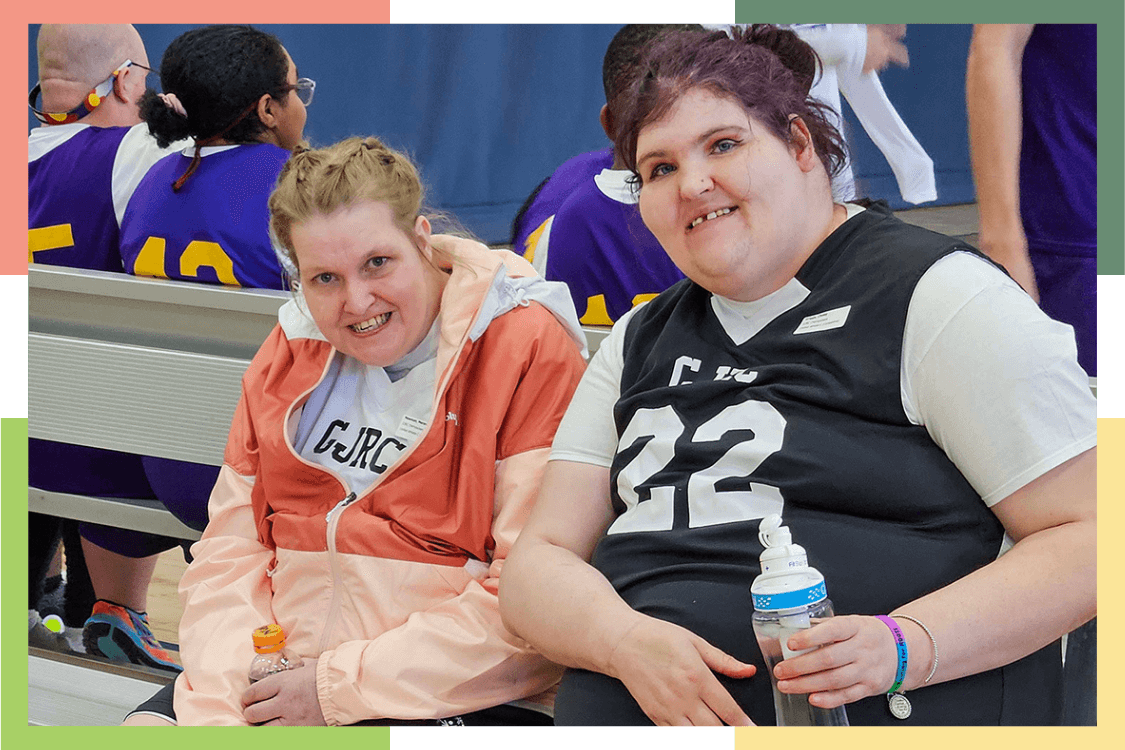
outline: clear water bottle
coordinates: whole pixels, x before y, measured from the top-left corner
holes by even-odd
[[[761,573],[752,583],[751,592],[755,610],[752,619],[754,632],[768,669],[773,691],[777,726],[848,726],[845,708],[824,709],[810,705],[806,694],[786,694],[779,691],[773,669],[779,662],[805,652],[789,650],[787,640],[795,633],[833,615],[832,604],[827,597],[823,576],[808,564],[805,550],[792,542],[788,527],[783,526],[780,515],[772,514],[760,522],[759,539],[765,549],[760,557]]]
[[[256,653],[251,663],[249,671],[249,680],[251,684],[275,673],[300,667],[303,663],[301,659],[287,654],[285,650],[285,634],[281,627],[275,624],[271,624],[259,628],[253,631],[252,636],[254,647]]]

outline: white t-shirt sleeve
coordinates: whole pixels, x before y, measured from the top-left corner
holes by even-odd
[[[911,299],[906,320],[901,375],[901,398],[908,419],[924,427],[990,507],[1054,467],[1096,445],[1096,402],[1089,389],[1089,380],[1077,363],[1073,329],[1046,316],[1016,283],[987,262],[968,252],[957,252],[938,261],[922,276]]]
[[[618,438],[613,418],[613,408],[620,396],[620,385],[623,368],[623,346],[625,330],[633,314],[645,305],[641,304],[633,308],[617,321],[590,361],[555,435],[549,460],[566,460],[609,468],[617,448]]]
[[[158,146],[155,138],[150,134],[146,122],[132,126],[119,145],[112,172],[112,194],[117,223],[120,225],[129,200],[141,180],[150,168],[159,160],[186,147],[189,141],[177,141],[164,148]]]

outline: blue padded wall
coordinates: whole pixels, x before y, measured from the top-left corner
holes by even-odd
[[[511,220],[528,193],[559,164],[575,154],[608,145],[596,118],[604,100],[601,81],[601,59],[617,26],[587,25],[341,25],[262,25],[285,43],[301,74],[317,81],[316,99],[309,112],[306,136],[318,146],[352,135],[376,135],[415,157],[429,189],[429,205],[450,212],[475,234],[490,243],[506,243]],[[883,74],[883,84],[906,122],[935,161],[940,204],[973,201],[965,122],[964,73],[970,26],[911,26],[907,32],[912,64],[909,70],[892,69]],[[869,196],[889,198],[894,207],[903,206],[888,165],[848,113],[856,172]],[[152,62],[157,66],[167,44],[189,26],[175,25],[140,25]],[[30,68],[29,89],[35,82],[35,27],[29,27]],[[29,128],[38,125],[29,115]]]

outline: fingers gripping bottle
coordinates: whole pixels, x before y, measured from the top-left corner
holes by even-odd
[[[271,624],[259,628],[253,631],[252,636],[254,647],[256,654],[251,663],[249,673],[249,680],[252,684],[274,673],[297,668],[302,666],[302,660],[287,654],[285,650],[285,635],[281,627],[275,624]]]
[[[788,527],[783,526],[780,515],[772,514],[760,522],[759,539],[765,549],[760,557],[761,573],[752,583],[751,592],[755,611],[752,618],[754,632],[768,669],[773,690],[777,724],[781,726],[848,726],[845,708],[825,709],[809,705],[807,694],[786,694],[779,691],[773,670],[780,661],[799,655],[788,648],[787,641],[795,633],[833,615],[831,600],[827,598],[823,575],[809,566],[804,548],[793,543]]]

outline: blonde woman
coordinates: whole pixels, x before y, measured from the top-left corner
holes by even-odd
[[[423,188],[408,158],[370,137],[296,153],[283,170],[270,202],[271,228],[296,278],[296,297],[281,309],[277,326],[250,366],[209,510],[210,522],[179,588],[186,605],[180,629],[184,673],[175,684],[174,719],[185,724],[352,724],[363,722],[549,723],[547,696],[561,671],[501,625],[497,597],[499,569],[535,498],[555,429],[584,369],[584,345],[566,289],[540,280],[522,258],[466,240],[443,238],[438,249],[428,219],[420,213]],[[276,621],[304,666],[248,685],[252,629]]]

